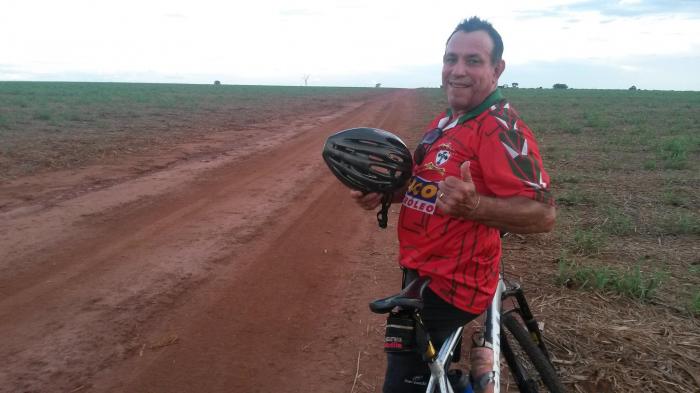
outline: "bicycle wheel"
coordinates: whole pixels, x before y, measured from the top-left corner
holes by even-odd
[[[541,392],[562,393],[566,392],[552,365],[535,343],[520,321],[511,314],[502,315],[502,326],[506,327],[501,332],[501,343],[502,351],[508,365],[511,374],[520,392],[525,393],[534,393]]]

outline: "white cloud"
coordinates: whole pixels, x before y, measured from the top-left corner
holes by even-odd
[[[434,70],[439,65],[446,38],[460,19],[476,14],[489,19],[502,34],[505,42],[505,57],[510,67],[541,61],[601,60],[624,64],[627,57],[648,55],[671,56],[692,54],[700,45],[700,23],[686,14],[645,15],[613,18],[596,11],[575,10],[578,0],[507,1],[476,6],[465,1],[437,0],[433,2],[348,0],[307,0],[291,3],[281,0],[258,0],[250,2],[200,1],[70,0],[61,2],[44,0],[10,0],[0,6],[0,50],[3,55],[2,63],[13,65],[12,73],[0,70],[0,80],[23,75],[178,75],[221,75],[232,82],[297,84],[305,73],[329,84],[359,75],[371,82],[374,75],[388,75],[417,69]],[[635,2],[627,0],[618,3],[632,8]],[[439,84],[436,74],[420,81],[434,80]]]
[[[683,55],[692,54],[695,47],[700,46],[700,24],[696,21],[683,16],[648,16],[621,18],[605,23],[604,17],[595,12],[582,12],[574,14],[570,14],[568,18],[546,18],[525,21],[517,24],[517,28],[506,27],[504,34],[507,45],[507,55],[511,63],[520,64],[532,61],[572,59],[599,59],[603,58],[620,59],[630,56],[653,55]]]
[[[631,72],[635,72],[639,71],[639,67],[631,65],[630,65],[620,64],[622,65],[618,65],[618,66],[621,70]]]

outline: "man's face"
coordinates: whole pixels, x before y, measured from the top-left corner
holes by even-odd
[[[477,31],[466,33],[462,31],[458,31],[449,39],[443,59],[442,82],[446,92],[449,105],[455,115],[460,115],[474,109],[486,99],[497,87],[498,79],[506,66],[502,59],[496,64],[492,64],[491,55],[493,48],[493,43],[487,32]]]

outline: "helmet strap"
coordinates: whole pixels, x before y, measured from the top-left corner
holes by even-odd
[[[393,193],[390,192],[383,194],[381,202],[382,206],[380,211],[377,214],[378,224],[380,228],[386,228],[388,220],[388,211],[392,201],[393,197]]]

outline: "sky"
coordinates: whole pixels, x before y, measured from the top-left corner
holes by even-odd
[[[520,87],[549,87],[558,82],[574,88],[626,89],[633,85],[641,89],[668,90],[700,90],[700,0],[502,0],[498,1],[406,0],[242,0],[236,1],[182,0],[0,0],[0,80],[145,82],[168,83],[212,83],[217,80],[224,84],[305,85],[324,86],[374,86],[415,88],[439,86],[442,56],[447,38],[461,20],[475,15],[490,21],[503,37],[506,68],[499,84],[519,83]]]

